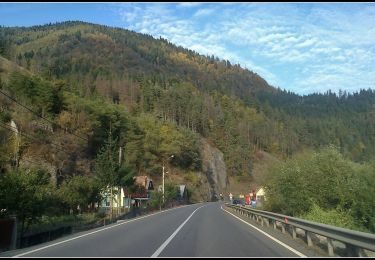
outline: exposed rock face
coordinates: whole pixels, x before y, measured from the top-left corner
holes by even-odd
[[[217,199],[220,193],[224,193],[229,183],[226,170],[226,166],[224,162],[223,153],[218,149],[209,144],[205,139],[202,139],[202,149],[203,147],[202,156],[202,165],[203,173],[206,175],[210,185],[210,195],[212,200]],[[217,196],[215,199],[215,195]]]

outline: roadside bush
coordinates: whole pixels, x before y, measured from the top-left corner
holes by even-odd
[[[300,215],[299,217],[308,220],[315,222],[334,226],[338,227],[347,228],[360,231],[366,231],[365,229],[358,226],[355,219],[344,211],[332,209],[330,210],[325,210],[321,208],[317,205],[313,204],[311,209],[308,213]]]
[[[292,216],[302,216],[308,219],[322,223],[331,224],[351,229],[355,229],[365,231],[375,232],[374,220],[375,212],[375,205],[373,202],[373,194],[375,194],[375,183],[374,166],[358,164],[344,158],[335,147],[327,147],[315,153],[298,156],[282,164],[276,166],[267,173],[266,189],[267,199],[265,203],[265,210],[276,212]]]

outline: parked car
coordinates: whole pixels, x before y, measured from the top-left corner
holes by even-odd
[[[237,205],[241,206],[245,205],[245,202],[242,200],[238,199],[234,199],[232,202],[233,205]]]

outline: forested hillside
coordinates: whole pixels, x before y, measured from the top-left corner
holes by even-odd
[[[212,140],[224,153],[231,174],[247,174],[252,170],[248,160],[256,149],[261,149],[284,158],[306,147],[317,147],[332,144],[338,146],[344,154],[357,161],[370,160],[374,156],[375,131],[374,112],[375,94],[373,90],[363,90],[354,94],[341,93],[337,95],[328,91],[324,94],[315,94],[302,97],[295,94],[271,87],[260,77],[252,72],[215,57],[206,57],[174,45],[163,39],[155,39],[149,36],[121,29],[78,22],[68,22],[28,28],[1,28],[2,52],[4,56],[45,79],[53,81],[62,80],[70,90],[85,98],[99,95],[116,104],[124,104],[132,115],[148,112],[165,121],[169,121],[198,133]]]
[[[73,187],[74,180],[82,183],[81,178],[86,178],[87,190],[96,190],[95,184],[90,182],[98,171],[97,164],[105,146],[114,153],[123,148],[123,156],[120,160],[122,174],[116,184],[124,184],[129,176],[140,175],[149,175],[154,178],[160,178],[162,164],[171,154],[176,155],[169,163],[175,173],[190,183],[193,188],[204,187],[204,181],[200,176],[202,169],[201,138],[223,152],[228,175],[232,177],[252,176],[257,152],[266,152],[282,161],[303,151],[333,145],[346,157],[358,163],[375,160],[375,91],[371,89],[349,94],[345,92],[317,94],[302,96],[272,87],[258,75],[237,65],[215,57],[208,57],[172,44],[166,40],[122,29],[80,22],[65,22],[40,26],[26,27],[0,28],[0,136],[2,141],[0,148],[0,162],[1,172],[6,172],[18,165],[29,167],[37,166],[48,169],[56,187],[62,192]],[[66,209],[78,203],[63,200]],[[90,197],[83,202],[92,202],[96,198]]]
[[[253,156],[257,150],[263,150],[281,158],[286,158],[305,148],[316,148],[330,144],[336,145],[342,153],[357,161],[371,160],[375,153],[375,94],[373,90],[363,90],[354,94],[341,93],[337,95],[331,92],[302,96],[271,87],[260,77],[252,72],[214,57],[206,57],[174,45],[165,40],[121,29],[79,22],[68,22],[27,28],[1,28],[1,55],[19,65],[19,71],[30,71],[34,76],[24,77],[4,70],[2,74],[4,90],[30,105],[61,128],[87,138],[87,146],[76,154],[92,160],[103,143],[109,127],[108,119],[118,122],[119,118],[110,109],[118,109],[136,121],[153,120],[161,125],[165,123],[176,128],[183,139],[188,135],[200,135],[208,139],[223,152],[229,175],[251,175]],[[188,164],[184,158],[174,163],[179,164]],[[98,101],[109,110],[99,109]],[[72,136],[71,142],[83,141]],[[3,96],[4,104],[12,103]],[[23,124],[28,119],[22,118],[18,123]],[[138,172],[143,169],[138,161]],[[120,139],[121,127],[116,134]],[[193,145],[188,142],[185,147]],[[142,159],[141,163],[149,164]]]

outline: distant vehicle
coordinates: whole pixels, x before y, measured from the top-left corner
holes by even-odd
[[[256,200],[252,200],[251,202],[251,206],[255,208],[257,203],[256,204]]]
[[[245,203],[246,205],[250,205],[251,203],[251,198],[250,194],[247,194],[245,198]]]
[[[239,206],[245,205],[245,202],[243,200],[235,199],[234,199],[232,203],[234,205],[241,205]]]

